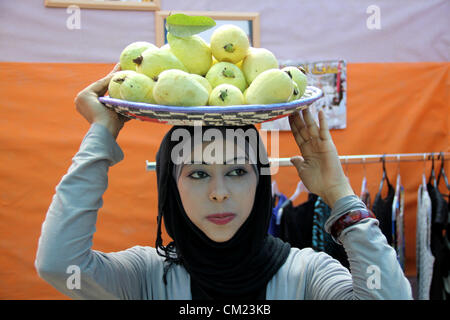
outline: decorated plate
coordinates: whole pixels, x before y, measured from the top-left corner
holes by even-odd
[[[295,112],[306,108],[323,96],[322,90],[312,86],[308,86],[302,98],[291,102],[265,105],[244,105],[222,106],[170,106],[133,102],[111,98],[107,96],[99,98],[99,101],[115,111],[129,118],[173,125],[191,125],[214,126],[224,126],[228,125],[241,126],[275,120],[289,115]]]

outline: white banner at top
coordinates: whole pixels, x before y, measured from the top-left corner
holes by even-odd
[[[198,0],[194,1],[174,0],[162,0],[161,10],[211,11],[218,12],[258,12],[260,16],[261,47],[269,49],[281,60],[291,59],[309,61],[344,59],[347,63],[369,62],[440,62],[449,61],[450,30],[450,0],[444,0],[250,0]],[[50,8],[44,6],[44,1],[0,1],[0,61],[21,62],[67,62],[116,63],[123,48],[134,41],[144,41],[155,42],[155,13],[151,11],[128,11],[67,8]]]

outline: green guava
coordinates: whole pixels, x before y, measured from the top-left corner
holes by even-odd
[[[245,103],[243,94],[240,89],[232,85],[228,84],[222,84],[215,87],[210,94],[208,104],[212,106],[221,106],[238,105],[242,105]]]
[[[155,47],[157,48],[153,48],[145,50],[139,57],[133,60],[137,64],[136,71],[149,77],[156,81],[159,74],[163,71],[172,69],[176,69],[188,72],[186,68],[182,63],[170,50],[166,50],[162,49]]]
[[[120,95],[120,86],[123,82],[124,81],[126,76],[137,72],[130,70],[123,70],[115,73],[113,77],[111,79],[108,86],[108,91],[109,97],[117,99],[122,99]]]
[[[156,82],[152,79],[142,74],[136,73],[138,72],[134,72],[125,76],[119,88],[121,99],[129,101],[138,102],[150,103],[154,104],[156,102],[153,97],[153,90]]]
[[[132,61],[140,56],[142,52],[143,52],[149,48],[158,48],[153,44],[148,42],[142,41],[138,41],[132,43],[125,47],[121,53],[120,58],[120,62],[121,70],[129,70],[136,71],[136,64]]]
[[[212,62],[212,57],[211,50],[207,43],[199,36],[195,35],[184,38],[177,37],[167,32],[167,39],[170,46],[170,50],[183,64],[187,68],[189,73],[201,75],[201,76],[205,75],[211,66]]]
[[[294,83],[290,77],[284,72],[279,69],[269,69],[259,74],[250,85],[246,94],[246,100],[247,104],[270,104],[287,102],[291,96],[294,90]]]
[[[191,74],[177,69],[169,69],[171,70],[166,70],[160,73],[153,91],[153,95],[157,103],[162,105],[181,106],[202,106],[207,105],[209,95],[204,86],[200,84],[200,82],[194,79]]]
[[[206,78],[197,74],[191,74],[191,78],[192,77],[202,85],[208,92],[208,94],[210,94],[212,90],[211,84],[209,82]]]
[[[212,53],[216,59],[220,62],[227,62],[236,63],[244,59],[247,54],[248,50],[250,46],[249,40],[247,35],[240,27],[230,24],[226,24],[228,25],[223,25],[216,29],[211,36],[210,45]]]
[[[246,95],[248,90],[248,87],[243,93],[244,100],[244,104],[248,104],[247,101]]]
[[[297,83],[294,81],[292,81],[294,86],[294,88],[290,98],[289,97],[288,102],[291,102],[297,100],[301,98]]]
[[[207,73],[205,77],[210,83],[213,89],[217,86],[224,83],[230,84],[235,86],[243,92],[247,87],[247,82],[243,73],[237,66],[232,63],[228,62],[218,62],[211,67]]]
[[[269,69],[278,69],[279,65],[278,61],[275,56],[272,52],[264,48],[254,48],[252,47],[247,55],[244,59],[242,63],[242,70],[249,85],[250,85],[255,78],[261,73]]]
[[[298,99],[302,97],[306,89],[308,83],[306,74],[300,68],[292,66],[288,66],[281,69],[281,70],[287,73],[291,78],[297,85],[298,87],[299,95]]]

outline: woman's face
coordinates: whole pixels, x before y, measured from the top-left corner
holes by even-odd
[[[225,162],[209,164],[185,164],[182,169],[177,183],[180,196],[185,212],[191,221],[207,236],[215,242],[224,242],[232,238],[248,217],[253,207],[257,184],[257,176],[252,166],[247,159],[245,164],[236,164],[244,162],[242,157],[233,161],[235,154],[224,152]]]

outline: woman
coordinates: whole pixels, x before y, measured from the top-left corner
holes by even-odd
[[[98,97],[104,95],[113,73],[120,69],[117,65],[110,74],[81,91],[75,100],[76,108],[91,125],[69,170],[59,184],[43,225],[35,265],[40,276],[64,294],[77,299],[342,299],[411,299],[411,288],[397,261],[395,251],[387,243],[378,226],[378,222],[354,193],[344,174],[323,113],[319,113],[319,127],[307,109],[289,118],[293,135],[303,157],[298,156],[291,159],[302,181],[311,192],[320,196],[333,209],[325,229],[346,249],[352,273],[328,255],[308,248],[299,250],[267,234],[272,206],[271,181],[266,152],[255,127],[202,127],[199,140],[194,127],[172,127],[164,138],[157,155],[158,211],[158,230],[156,248],[137,246],[120,252],[104,253],[91,249],[97,213],[102,204],[102,196],[107,186],[107,172],[109,167],[123,159],[122,151],[115,141],[126,120],[100,103]],[[162,221],[173,241],[164,246],[161,236]],[[205,136],[213,132],[216,144],[213,153]],[[72,278],[68,270],[79,270],[79,279]],[[226,134],[229,128],[236,135],[231,139]],[[180,139],[184,135],[192,139]]]

